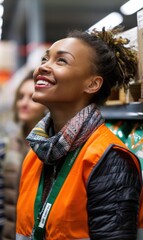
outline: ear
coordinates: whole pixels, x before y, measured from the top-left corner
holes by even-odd
[[[86,87],[85,92],[90,94],[98,92],[101,87],[103,83],[103,78],[100,76],[92,76],[89,80],[87,84],[86,83]]]

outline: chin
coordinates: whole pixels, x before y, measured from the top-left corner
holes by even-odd
[[[36,95],[38,94],[33,94],[32,99],[34,102],[40,103],[40,100],[38,99],[41,99],[37,96]]]
[[[38,103],[47,107],[45,104],[45,102],[42,97],[38,96],[33,96],[32,99],[35,103]]]
[[[25,124],[25,123],[29,122],[29,118],[25,117],[20,117],[19,120],[20,122]]]

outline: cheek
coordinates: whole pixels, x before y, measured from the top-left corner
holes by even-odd
[[[21,106],[21,102],[19,101],[17,101],[16,106],[16,110],[20,110],[19,109]]]
[[[62,87],[63,87],[64,91],[73,92],[77,93],[78,95],[78,91],[80,94],[80,91],[81,93],[84,85],[83,77],[82,79],[80,76],[73,76],[72,78],[66,79],[66,80]]]
[[[76,72],[72,71],[73,72],[69,71],[71,72],[59,73],[57,76],[57,82],[60,87],[61,85],[63,89],[65,88],[69,90],[70,87],[73,88],[79,85],[80,86],[82,84],[83,80],[83,76],[82,76],[75,71]]]
[[[35,68],[35,70],[33,72],[33,79],[35,77],[38,72],[39,67]]]

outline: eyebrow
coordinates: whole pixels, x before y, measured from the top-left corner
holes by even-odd
[[[59,55],[62,54],[66,54],[71,55],[75,60],[75,57],[73,56],[74,55],[66,51],[60,50],[56,53]],[[46,49],[46,54],[49,54],[50,52],[49,48],[47,51]]]

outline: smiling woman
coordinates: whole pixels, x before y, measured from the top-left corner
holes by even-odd
[[[79,40],[72,38],[67,38],[69,39],[64,39],[57,42],[47,51],[45,56],[42,59],[41,66],[34,71],[35,87],[35,91],[33,95],[33,100],[41,103],[48,106],[49,110],[54,107],[54,111],[60,112],[60,108],[64,109],[65,112],[69,114],[73,117],[80,108],[85,106],[94,93],[94,91],[98,91],[102,83],[102,79],[99,75],[95,77],[91,72],[90,62],[92,51],[89,47],[85,48],[84,43],[82,47]],[[45,82],[45,85],[41,84],[41,80]],[[91,94],[87,93],[91,90]],[[70,110],[73,109],[73,112]],[[87,59],[87,61],[84,60]]]
[[[49,108],[49,112],[32,130],[27,138],[31,147],[31,149],[25,159],[23,165],[20,189],[17,206],[17,216],[16,239],[25,240],[60,240],[93,239],[135,240],[137,236],[137,222],[141,230],[137,240],[142,240],[142,230],[138,216],[138,210],[140,206],[142,184],[140,166],[138,158],[105,126],[104,120],[98,107],[105,102],[110,94],[112,87],[117,86],[123,86],[127,88],[130,81],[136,75],[137,69],[137,53],[131,48],[127,48],[128,40],[114,35],[121,29],[106,31],[104,27],[101,31],[94,30],[90,33],[78,31],[71,32],[67,37],[56,42],[51,46],[42,59],[40,66],[35,69],[34,74],[35,90],[32,96],[33,100],[44,105]]]

